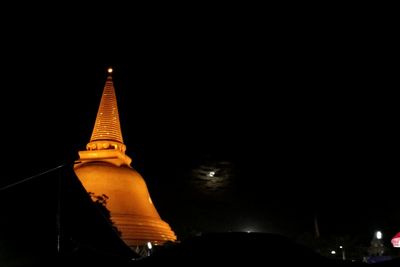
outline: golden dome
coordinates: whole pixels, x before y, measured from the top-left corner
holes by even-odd
[[[79,151],[79,163],[75,164],[74,169],[76,174],[87,191],[92,193],[96,196],[106,195],[108,197],[106,207],[110,211],[111,219],[122,235],[122,240],[131,247],[142,246],[150,242],[156,245],[165,243],[167,241],[176,241],[176,236],[167,223],[162,220],[153,204],[146,186],[145,182],[139,173],[134,170],[130,165],[131,159],[125,154],[126,148],[123,142],[119,119],[117,104],[113,82],[111,76],[108,76],[103,92],[93,132],[90,141],[86,147],[87,151]]]
[[[175,241],[177,238],[167,223],[162,220],[153,204],[145,183],[141,175],[130,167],[120,167],[104,162],[88,162],[90,163],[80,164],[75,166],[75,172],[79,178],[86,190],[100,196],[104,194],[108,197],[107,202],[107,208],[111,213],[111,219],[122,234],[122,239],[130,246],[145,245],[148,241],[157,244],[162,244],[167,241]]]

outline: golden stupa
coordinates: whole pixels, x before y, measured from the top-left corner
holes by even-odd
[[[151,199],[145,182],[139,173],[134,170],[130,165],[132,160],[125,154],[126,148],[123,142],[116,99],[115,91],[111,74],[113,69],[108,69],[109,74],[106,81],[91,138],[86,147],[86,151],[79,151],[79,162],[75,164],[74,171],[87,191],[92,193],[96,196],[106,195],[108,197],[107,202],[107,209],[110,211],[111,219],[121,234],[122,240],[129,246],[133,248],[146,245],[150,242],[155,245],[161,245],[167,241],[176,241],[176,236],[167,223],[161,219]]]

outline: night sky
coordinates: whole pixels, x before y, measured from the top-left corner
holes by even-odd
[[[313,214],[319,214],[321,233],[356,232],[366,235],[379,228],[391,233],[399,230],[398,193],[395,185],[398,179],[398,98],[391,94],[398,89],[397,75],[392,68],[383,45],[365,41],[350,30],[340,33],[324,28],[325,35],[317,28],[313,30],[292,25],[286,28],[248,28],[237,25],[195,25],[175,27],[175,24],[147,24],[145,29],[135,28],[136,43],[130,49],[130,57],[121,58],[112,55],[125,40],[116,36],[109,35],[110,48],[101,47],[93,60],[78,56],[70,57],[62,51],[50,52],[45,47],[22,52],[2,66],[2,141],[3,153],[1,185],[22,179],[65,162],[76,160],[78,151],[84,149],[90,137],[106,76],[107,66],[112,66],[123,134],[128,154],[133,160],[132,166],[143,175],[159,213],[181,235],[204,231],[257,231],[293,234],[313,230]],[[219,175],[226,177],[216,186],[207,184],[207,178],[197,173],[219,167]]]

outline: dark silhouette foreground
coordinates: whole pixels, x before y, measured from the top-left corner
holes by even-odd
[[[201,264],[237,264],[250,264],[250,266],[366,266],[361,263],[355,263],[329,259],[324,257],[301,245],[294,243],[289,239],[280,235],[259,233],[215,233],[211,234],[206,234],[186,240],[180,244],[172,245],[169,247],[162,248],[154,253],[151,257],[141,260],[141,266],[159,266],[167,264],[191,266]]]

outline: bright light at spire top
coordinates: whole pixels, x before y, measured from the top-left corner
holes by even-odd
[[[113,71],[113,70],[110,66],[110,69],[109,67],[107,71],[110,75]]]

